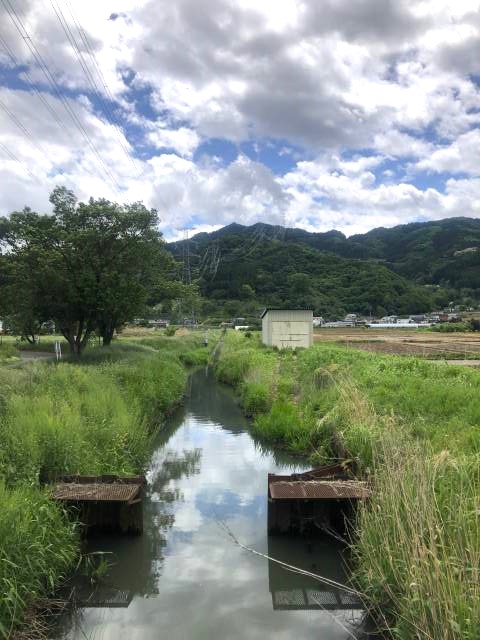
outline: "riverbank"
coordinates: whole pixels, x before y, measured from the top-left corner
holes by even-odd
[[[298,456],[292,457],[275,447],[260,447],[248,431],[249,425],[231,390],[216,381],[210,369],[198,368],[189,375],[188,392],[182,405],[165,423],[155,442],[147,471],[148,482],[144,504],[144,535],[132,537],[106,535],[88,539],[88,552],[112,559],[109,566],[96,584],[90,585],[81,574],[69,583],[69,588],[76,588],[77,609],[63,615],[49,637],[53,640],[84,640],[88,638],[114,638],[118,640],[150,640],[159,636],[167,638],[249,640],[277,638],[344,640],[362,636],[363,607],[341,588],[349,580],[348,555],[341,543],[332,539],[308,539],[286,536],[268,536],[266,527],[268,505],[265,484],[267,473],[287,474],[307,470],[308,462]],[[300,568],[305,574],[294,573],[266,558],[248,552],[233,541],[230,534],[256,551]],[[330,583],[326,584],[311,577],[311,571],[321,573]]]
[[[356,580],[382,625],[398,639],[423,638],[453,640],[475,640],[480,626],[480,522],[478,504],[480,481],[480,372],[453,367],[443,367],[417,359],[372,354],[342,347],[319,344],[297,354],[262,348],[256,335],[249,338],[232,332],[227,335],[216,369],[219,379],[235,387],[245,412],[253,417],[252,431],[259,437],[282,445],[294,452],[307,453],[314,464],[328,463],[340,457],[353,461],[361,475],[372,477],[375,488],[374,499],[359,513],[359,533],[354,550],[357,558]]]
[[[35,362],[18,369],[0,368],[0,593],[0,637],[7,638],[21,622],[27,609],[36,598],[52,590],[71,568],[78,557],[79,543],[76,527],[65,517],[61,509],[48,499],[48,490],[40,488],[63,474],[134,474],[143,470],[154,435],[165,418],[181,401],[188,375],[181,361],[200,359],[201,337],[192,335],[179,338],[165,338],[160,346],[126,342],[87,351],[80,362],[47,363]]]

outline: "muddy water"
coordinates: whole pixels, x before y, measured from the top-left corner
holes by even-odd
[[[110,537],[96,538],[90,542],[89,552],[105,552],[112,564],[96,586],[79,576],[77,582],[78,609],[62,621],[56,637],[71,640],[158,640],[256,639],[297,640],[309,639],[338,640],[361,636],[360,625],[362,614],[343,592],[332,590],[316,581],[288,571],[235,545],[222,523],[243,543],[261,552],[341,582],[346,580],[343,551],[340,544],[330,539],[312,539],[266,536],[266,507],[267,471],[290,472],[307,469],[307,465],[274,451],[262,449],[246,431],[247,424],[231,393],[202,370],[191,375],[188,397],[182,410],[172,417],[157,443],[148,472],[149,489],[145,507],[145,535],[134,538]]]

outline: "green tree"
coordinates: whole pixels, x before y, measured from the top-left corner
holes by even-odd
[[[146,208],[143,204],[120,205],[101,199],[78,204],[73,193],[62,186],[54,190],[50,198],[53,205],[53,215],[40,215],[28,209],[14,213],[0,224],[4,245],[8,246],[5,257],[9,265],[6,285],[11,292],[21,292],[29,302],[32,313],[38,321],[53,319],[69,343],[72,353],[80,356],[93,330],[98,328],[105,346],[109,344],[115,330],[141,310],[152,290],[170,272],[174,271],[174,261],[166,251],[161,235],[157,228],[158,221],[157,212]],[[17,313],[22,311],[10,295],[11,309]]]

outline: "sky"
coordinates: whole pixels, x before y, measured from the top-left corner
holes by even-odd
[[[480,0],[68,0],[0,0],[0,216],[28,206],[39,212],[51,212],[48,195],[57,184],[73,189],[80,200],[102,197],[122,203],[140,201],[159,210],[160,226],[167,240],[181,238],[186,228],[190,235],[236,222],[248,225],[259,221],[316,231],[336,229],[350,235],[378,227],[459,216],[480,217]]]

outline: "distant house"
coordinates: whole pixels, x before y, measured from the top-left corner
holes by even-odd
[[[263,344],[280,348],[293,348],[302,347],[307,348],[313,345],[313,311],[301,309],[280,309],[266,308],[262,314],[262,340]]]
[[[424,313],[419,315],[411,315],[409,316],[409,320],[415,323],[422,323],[426,322],[427,319]]]
[[[318,327],[323,325],[324,323],[324,318],[322,317],[313,317],[313,327]]]

